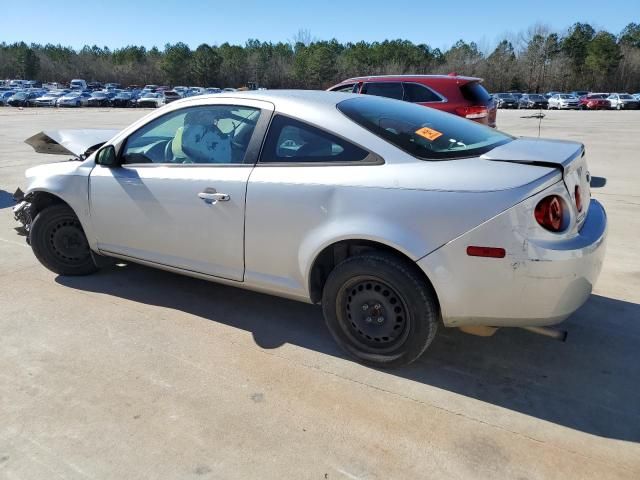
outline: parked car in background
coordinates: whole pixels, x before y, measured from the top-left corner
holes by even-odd
[[[107,107],[111,106],[111,101],[115,96],[117,92],[98,91],[93,92],[88,100],[87,106],[92,107]]]
[[[607,98],[608,98],[609,94],[605,93],[590,93],[590,94],[580,97],[579,102],[579,108],[583,110],[593,110],[608,109],[611,107],[610,102]]]
[[[639,93],[635,93],[631,95],[638,100],[640,100],[640,92]]]
[[[8,101],[16,92],[12,90],[6,90],[0,92],[0,105],[4,106],[8,105]]]
[[[114,107],[135,107],[138,96],[135,91],[119,91],[111,100],[111,105]]]
[[[179,93],[175,91],[171,90],[164,92],[165,103],[170,103],[176,100],[179,100],[184,97]]]
[[[579,100],[572,95],[568,94],[561,94],[552,95],[548,100],[548,109],[579,109]]]
[[[222,89],[221,89],[217,87],[207,87],[206,89],[206,93],[209,94],[217,94],[222,92]]]
[[[185,86],[177,86],[173,88],[173,92],[174,91],[178,93],[183,97],[188,97],[189,87]]]
[[[27,84],[27,80],[15,79],[10,81],[9,80],[8,87],[15,89],[22,89],[26,88]]]
[[[545,98],[547,98],[547,100],[551,97],[558,94],[560,94],[563,92],[551,91],[544,94]]]
[[[121,85],[118,83],[106,83],[104,87],[104,90],[110,91],[113,90],[117,90],[121,89]]]
[[[59,98],[69,92],[69,90],[54,90],[45,93],[35,99],[34,106],[39,107],[55,107],[57,102]]]
[[[584,146],[576,142],[515,137],[431,108],[377,96],[311,91],[271,91],[188,99],[159,109],[122,131],[102,132],[103,147],[86,157],[86,149],[96,145],[97,135],[65,130],[64,140],[83,161],[51,163],[28,169],[25,194],[14,209],[38,261],[57,275],[86,275],[97,271],[96,259],[102,255],[320,305],[328,328],[339,345],[358,361],[377,367],[398,367],[417,360],[429,346],[441,326],[540,327],[560,323],[586,302],[600,273],[606,250],[607,216],[600,202],[590,198],[589,176]],[[51,151],[51,132],[28,140],[37,148],[42,142]],[[126,268],[112,275],[127,275]]]
[[[87,91],[84,92],[80,91],[72,91],[58,98],[56,105],[59,107],[77,107],[86,106],[91,95],[91,93]]]
[[[225,88],[221,90],[224,92],[236,92],[237,90],[236,88],[228,87]]]
[[[392,98],[430,107],[460,116],[492,127],[496,126],[496,104],[491,96],[482,85],[482,79],[474,77],[468,77],[453,75],[388,75],[350,78],[330,88],[329,91],[358,93]]]
[[[137,107],[148,108],[156,108],[161,106],[165,104],[165,95],[161,92],[149,92],[141,95],[136,104]]]
[[[547,108],[548,104],[548,100],[541,94],[523,94],[518,103],[518,108],[530,109],[539,108]]]
[[[18,107],[23,107],[32,106],[34,101],[39,97],[40,97],[41,93],[37,92],[18,91],[7,100],[7,104],[11,106]]]
[[[104,87],[102,83],[100,82],[92,82],[87,85],[87,89],[91,91],[95,91],[102,90]]]
[[[640,105],[640,101],[631,95],[626,93],[614,93],[609,95],[608,99],[610,103],[610,108],[620,110],[623,109],[638,109]]]
[[[189,92],[189,96],[196,96],[201,95],[206,93],[206,90],[202,87],[189,87],[188,92]]]
[[[86,90],[88,86],[86,81],[82,79],[75,79],[71,80],[69,85],[71,89],[75,89],[83,91]]]
[[[518,102],[516,98],[512,94],[508,93],[497,93],[492,95],[493,97],[497,108],[517,108]]]

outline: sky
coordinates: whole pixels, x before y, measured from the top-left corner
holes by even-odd
[[[86,44],[116,48],[128,45],[158,46],[181,41],[194,48],[203,43],[218,45],[222,43],[243,44],[250,38],[266,41],[292,41],[301,29],[309,32],[312,39],[328,40],[335,37],[339,42],[374,41],[400,38],[446,50],[459,39],[476,42],[483,51],[491,49],[503,38],[516,39],[519,33],[538,23],[560,32],[579,21],[617,34],[630,22],[640,23],[640,0],[608,0],[605,4],[591,0],[539,0],[535,2],[464,0],[438,2],[371,0],[333,2],[300,0],[179,1],[171,0],[110,0],[106,8],[91,2],[73,7],[49,1],[31,0],[27,2],[12,2],[1,9],[0,42],[54,43],[79,48]]]

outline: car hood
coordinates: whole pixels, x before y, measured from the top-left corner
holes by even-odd
[[[64,130],[54,130],[42,131],[25,140],[25,143],[33,147],[36,152],[41,153],[64,155],[73,155],[79,157],[98,147],[115,136],[119,130],[103,129],[66,129]]]

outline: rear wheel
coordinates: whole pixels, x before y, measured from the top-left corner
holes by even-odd
[[[85,275],[95,272],[97,268],[93,260],[87,240],[81,225],[75,213],[66,205],[53,205],[39,212],[31,225],[29,237],[34,254],[43,265],[50,270],[60,275]]]
[[[369,253],[348,258],[334,268],[327,280],[323,291],[322,306],[328,328],[339,345],[348,353],[361,362],[376,367],[397,367],[411,363],[421,356],[435,336],[439,320],[439,308],[434,292],[410,263],[387,253]]]

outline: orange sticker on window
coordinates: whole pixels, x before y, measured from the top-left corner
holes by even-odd
[[[423,127],[419,129],[414,133],[430,141],[433,141],[437,139],[443,135],[443,133],[427,127]]]

